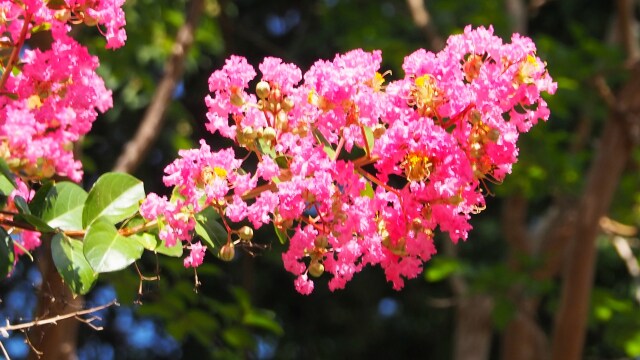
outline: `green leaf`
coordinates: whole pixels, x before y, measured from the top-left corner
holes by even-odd
[[[115,227],[108,218],[100,217],[93,221],[87,229],[84,240],[84,255],[91,266],[97,273],[109,272],[124,269],[136,260],[140,258],[144,249],[142,245],[136,240],[120,235]]]
[[[268,311],[253,311],[245,314],[243,320],[243,324],[263,329],[269,331],[274,334],[278,335],[282,335],[284,332],[282,328],[279,323],[275,319],[275,313]]]
[[[254,339],[248,331],[248,330],[241,327],[229,327],[224,330],[222,334],[223,339],[231,346],[237,348],[246,348],[252,346],[254,342]]]
[[[20,214],[31,214],[31,212],[28,204],[26,200],[21,196],[18,195],[14,197],[14,203]]]
[[[106,173],[99,178],[90,190],[84,206],[82,221],[83,228],[85,228],[93,221],[99,217],[103,217],[113,224],[117,223],[134,214],[138,209],[140,201],[145,198],[145,194],[143,184],[140,180],[130,175],[122,173]]]
[[[361,190],[360,194],[361,196],[365,196],[371,198],[375,197],[374,196],[374,190],[370,182],[368,181],[366,181],[365,189]]]
[[[195,215],[196,223],[195,231],[207,245],[208,249],[213,253],[217,255],[217,253],[214,249],[227,243],[227,230],[220,224],[218,220],[220,217],[218,213],[211,207],[207,207],[199,213]]]
[[[58,233],[53,236],[51,243],[51,248],[53,260],[57,270],[63,280],[70,288],[73,293],[84,295],[92,288],[98,278],[98,274],[94,270],[85,258],[83,250],[84,242],[70,238],[62,234]]]
[[[0,193],[6,197],[15,189],[14,185],[11,182],[6,176],[2,175],[0,175]]]
[[[160,241],[157,237],[156,235],[149,233],[142,233],[138,234],[135,234],[128,237],[131,239],[133,239],[137,241],[147,250],[153,251],[157,248],[160,243]]]
[[[38,217],[29,213],[22,213],[14,216],[14,220],[21,221],[25,222],[33,226],[38,231],[42,233],[48,233],[55,232],[55,229],[50,226],[44,221]]]
[[[455,272],[460,270],[462,267],[461,263],[457,259],[441,256],[443,257],[437,257],[428,262],[428,266],[425,271],[424,275],[426,280],[430,282],[435,282],[440,281],[445,279]]]
[[[14,220],[18,221],[22,221],[34,226],[36,230],[45,233],[56,231],[45,222],[37,216],[33,215],[30,210],[29,205],[23,197],[19,196],[14,196],[14,203],[20,214],[14,216]]]
[[[177,241],[174,245],[175,246],[167,247],[165,242],[164,241],[160,241],[156,248],[153,250],[156,252],[167,256],[174,257],[181,257],[183,253],[183,247],[181,242]]]
[[[374,147],[375,140],[372,128],[367,126],[364,126],[364,128],[366,139],[369,151],[366,156],[371,156],[371,152],[373,151]],[[366,146],[365,148],[365,152],[367,150]]]
[[[6,162],[3,158],[0,158],[0,172],[6,180],[7,181],[11,184],[11,185],[14,190],[17,186],[17,185],[14,179],[14,176],[12,172]]]
[[[313,128],[313,133],[319,143],[323,144],[325,153],[331,158],[335,158],[335,151],[333,148],[331,143],[327,140],[319,129],[315,128],[314,130]]]
[[[275,150],[273,146],[272,145],[270,140],[265,140],[264,138],[260,138],[255,140],[258,147],[258,149],[262,154],[270,156],[273,159],[275,159],[277,155]]]
[[[14,247],[13,241],[11,237],[4,229],[5,228],[0,227],[0,279],[6,278],[8,274],[12,271],[14,263],[15,258]]]
[[[74,183],[68,182],[61,182],[52,186],[40,188],[31,204],[31,208],[35,214],[40,216],[50,227],[66,230],[76,230],[83,229],[82,218],[84,205],[88,195],[82,188]]]
[[[274,224],[274,228],[277,236],[281,244],[285,244],[286,243],[288,239],[286,234],[282,231]]]

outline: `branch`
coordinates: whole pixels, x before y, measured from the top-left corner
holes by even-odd
[[[48,318],[41,320],[36,320],[29,322],[20,324],[12,325],[7,322],[7,326],[0,327],[0,333],[4,338],[8,337],[8,331],[12,331],[25,329],[44,325],[49,324],[55,324],[59,321],[70,318],[74,317],[83,322],[89,323],[97,318],[93,317],[89,319],[84,319],[78,318],[78,316],[92,313],[109,307],[114,305],[119,306],[116,300],[114,300],[106,304],[83,310],[56,316]]]
[[[527,31],[527,27],[528,17],[527,8],[524,3],[524,0],[505,0],[505,4],[511,25],[511,29],[515,32],[522,34],[525,34]]]
[[[3,90],[7,80],[12,71],[14,66],[18,59],[20,51],[25,41],[31,19],[32,14],[26,12],[24,16],[24,20],[22,29],[18,39],[13,48],[6,66],[3,71],[2,76],[0,80],[0,90]]]
[[[125,145],[124,151],[115,163],[114,171],[131,173],[138,167],[149,151],[152,145],[157,139],[164,121],[164,115],[172,97],[176,85],[183,73],[185,59],[194,39],[194,32],[203,8],[203,0],[192,0],[190,9],[185,22],[178,31],[172,50],[172,54],[165,64],[165,73],[157,89],[134,138]]]
[[[634,292],[636,301],[640,304],[640,267],[638,264],[638,259],[634,255],[630,247],[629,243],[627,239],[619,235],[615,235],[612,240],[615,248],[620,258],[624,261],[626,266],[629,273],[632,277],[634,284],[635,290]]]
[[[590,295],[592,290],[596,255],[596,238],[599,232],[598,220],[608,211],[613,199],[613,195],[632,152],[640,141],[637,135],[640,125],[640,85],[632,76],[618,96],[619,112],[611,111],[603,129],[597,152],[590,166],[578,209],[576,220],[576,227],[570,246],[564,276],[560,304],[555,321],[552,350],[552,360],[581,359],[584,346]],[[637,76],[640,72],[640,64],[636,64],[633,74]]]
[[[640,50],[638,47],[636,36],[634,29],[635,22],[634,15],[634,1],[628,0],[616,0],[617,13],[618,33],[618,38],[626,52],[628,64],[631,64],[638,60],[640,54]]]
[[[429,45],[432,50],[438,51],[444,48],[444,41],[439,35],[435,26],[432,21],[429,13],[424,3],[424,0],[407,0],[407,4],[415,25],[423,32]]]

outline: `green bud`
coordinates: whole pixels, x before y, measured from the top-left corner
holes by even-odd
[[[495,142],[499,139],[500,135],[500,131],[497,129],[491,129],[488,133],[488,137],[491,141]]]
[[[310,263],[309,268],[309,274],[314,277],[320,277],[324,272],[324,266],[319,261],[315,260]]]
[[[231,243],[226,243],[220,250],[219,255],[220,259],[227,262],[233,260],[235,253],[234,245]]]
[[[281,107],[283,111],[287,112],[294,108],[295,104],[293,100],[291,98],[287,97],[281,102]]]
[[[327,236],[323,235],[320,235],[314,239],[314,246],[317,248],[326,248],[328,245],[328,240]]]
[[[238,235],[242,240],[247,241],[251,240],[253,237],[253,229],[247,226],[242,226],[238,231]]]
[[[231,105],[232,104],[239,107],[243,105],[244,105],[244,100],[240,94],[233,92],[230,98]]]
[[[260,99],[264,99],[268,97],[271,90],[269,83],[265,81],[260,81],[256,86],[256,94]]]
[[[266,128],[265,128],[262,135],[264,139],[268,141],[275,140],[277,134],[275,129],[272,127],[268,127]]]

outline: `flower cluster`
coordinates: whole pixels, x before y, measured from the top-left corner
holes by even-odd
[[[29,178],[47,178],[57,174],[79,181],[82,175],[81,164],[75,160],[72,151],[73,143],[90,130],[98,111],[103,112],[112,106],[111,92],[106,89],[103,80],[94,72],[99,64],[97,58],[89,54],[86,48],[67,35],[73,24],[82,23],[99,28],[106,38],[108,49],[123,46],[126,36],[123,28],[125,20],[121,7],[124,0],[114,1],[74,0],[56,1],[30,0],[26,1],[0,1],[2,44],[11,50],[3,61],[3,75],[0,91],[0,155],[9,165],[11,169]],[[50,50],[25,50],[20,60],[15,59],[31,33],[50,28],[53,39]]]
[[[97,26],[106,39],[106,48],[121,47],[126,39],[124,13],[121,8],[125,0],[102,1],[96,0],[67,0],[61,1],[27,0],[23,1],[0,0],[0,46],[4,50],[0,60],[2,76],[0,83],[0,156],[14,173],[18,175],[17,181],[22,187],[16,190],[25,200],[30,200],[25,182],[50,178],[57,174],[80,182],[82,175],[81,163],[74,158],[73,144],[89,131],[99,112],[103,112],[112,107],[111,92],[106,89],[104,82],[95,72],[99,64],[97,57],[91,56],[86,48],[69,36],[71,25],[83,23],[88,26]],[[34,32],[49,30],[53,39],[50,47],[46,50],[26,48],[25,42]],[[24,231],[16,239],[19,244],[16,250],[20,253],[30,250],[39,245],[39,233]],[[11,212],[11,198],[7,209]]]
[[[259,161],[254,174],[242,169],[243,161],[230,149],[214,152],[202,141],[200,149],[180,152],[181,157],[166,168],[165,185],[176,187],[171,200],[150,194],[143,207],[142,215],[148,219],[164,219],[160,236],[168,243],[191,241],[195,214],[210,205],[220,214],[225,226],[246,221],[256,228],[272,222],[280,236],[289,240],[289,249],[282,255],[285,268],[296,276],[295,287],[300,293],[309,294],[315,286],[311,278],[330,272],[329,289],[340,289],[366,265],[380,265],[395,289],[401,289],[405,278],[413,278],[422,271],[422,264],[436,252],[433,241],[435,230],[448,233],[453,242],[468,238],[470,215],[483,210],[486,182],[501,182],[517,158],[517,135],[530,129],[539,119],[548,120],[549,112],[540,92],[554,93],[556,86],[537,57],[532,40],[515,34],[510,45],[493,35],[493,29],[467,27],[463,34],[450,37],[444,50],[435,54],[421,49],[406,57],[403,67],[405,78],[385,84],[386,73],[380,73],[381,53],[356,50],[335,57],[332,61],[318,61],[303,75],[300,69],[277,58],[267,58],[258,66],[262,75],[251,93],[248,86],[257,74],[243,57],[233,56],[208,79],[212,96],[207,96],[208,116],[207,130],[232,139]],[[196,266],[203,258],[191,255],[185,265]],[[233,245],[230,236],[223,250]],[[202,255],[201,247],[192,245]]]

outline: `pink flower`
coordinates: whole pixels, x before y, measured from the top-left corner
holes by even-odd
[[[319,60],[303,75],[295,65],[283,63],[281,59],[267,57],[259,66],[263,78],[253,95],[247,88],[256,73],[243,57],[233,56],[209,78],[211,96],[206,97],[208,130],[230,138],[259,160],[254,174],[244,171],[232,151],[212,152],[204,142],[199,150],[181,151],[180,158],[166,168],[165,184],[175,187],[183,199],[168,205],[152,197],[141,212],[164,215],[166,224],[159,236],[172,240],[188,240],[194,213],[211,204],[233,222],[250,221],[255,229],[271,221],[289,239],[289,249],[281,255],[286,270],[296,276],[295,287],[301,294],[309,294],[315,285],[308,276],[330,275],[329,289],[341,289],[366,265],[380,265],[395,289],[422,273],[422,264],[437,252],[433,240],[436,229],[447,233],[452,241],[466,240],[471,229],[469,218],[485,207],[483,185],[486,181],[501,182],[518,156],[517,140],[520,133],[528,131],[539,119],[548,120],[549,112],[540,92],[554,93],[556,87],[540,59],[535,56],[535,46],[530,39],[515,35],[508,45],[493,34],[493,28],[465,28],[464,33],[450,37],[444,50],[434,54],[421,49],[406,57],[403,66],[406,73],[402,79],[386,84],[380,71],[381,52],[357,50],[338,55],[331,61]],[[184,266],[193,264],[189,257]]]
[[[200,266],[203,262],[205,251],[207,248],[206,246],[202,246],[201,242],[197,242],[190,245],[190,253],[184,260],[184,265],[186,268],[191,267],[196,267]]]
[[[309,280],[307,275],[305,274],[298,276],[298,277],[295,281],[295,286],[296,290],[301,294],[306,295],[310,295],[314,288],[314,284],[313,281]]]

